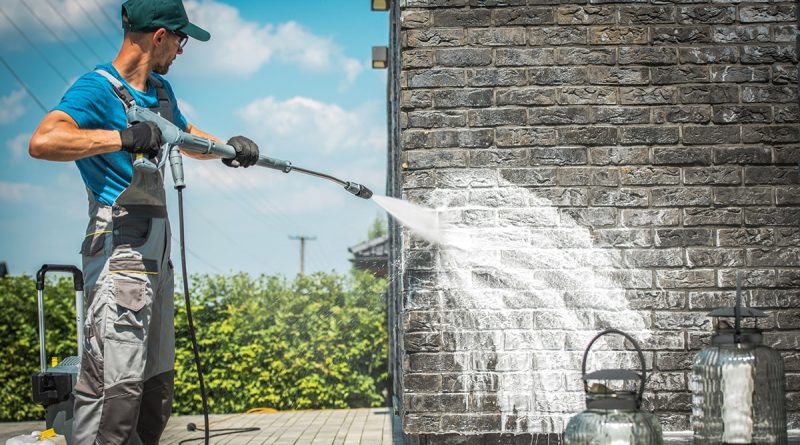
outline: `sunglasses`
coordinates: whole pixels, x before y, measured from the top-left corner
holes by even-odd
[[[169,31],[173,34],[179,38],[179,45],[181,49],[183,49],[187,43],[189,38],[187,35],[179,31]]]

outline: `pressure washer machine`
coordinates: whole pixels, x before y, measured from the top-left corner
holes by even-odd
[[[77,266],[51,265],[46,264],[41,267],[37,274],[36,279],[40,349],[40,372],[33,373],[31,379],[34,402],[41,404],[45,409],[45,420],[47,429],[53,428],[58,434],[65,436],[68,445],[72,445],[73,438],[72,429],[74,413],[74,402],[73,389],[76,384],[83,344],[83,326],[82,317],[83,311],[84,285],[83,274]],[[45,277],[48,272],[64,272],[72,274],[75,293],[77,337],[77,356],[66,357],[59,362],[53,361],[50,367],[47,366],[47,355],[46,350],[44,297]]]

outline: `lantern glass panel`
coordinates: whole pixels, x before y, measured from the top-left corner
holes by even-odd
[[[565,445],[657,445],[662,443],[662,432],[660,424],[652,414],[637,410],[617,410],[589,409],[572,418],[569,423],[565,432]]]

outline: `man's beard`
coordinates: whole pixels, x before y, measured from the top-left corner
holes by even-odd
[[[153,71],[158,74],[161,75],[166,75],[168,72],[171,64],[158,64],[153,67]]]

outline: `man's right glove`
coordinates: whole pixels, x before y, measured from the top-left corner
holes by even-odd
[[[162,135],[161,131],[155,123],[146,121],[144,122],[138,122],[123,130],[119,130],[121,141],[121,150],[136,154],[140,153],[145,155],[149,158],[155,157],[158,153],[158,151],[162,144]]]
[[[229,167],[242,167],[246,168],[256,164],[259,159],[259,150],[257,144],[248,138],[243,136],[234,136],[226,144],[233,147],[236,154],[234,159],[222,159],[222,162]]]

